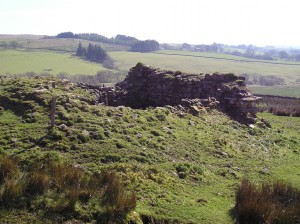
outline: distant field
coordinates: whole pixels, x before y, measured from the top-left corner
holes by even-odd
[[[246,59],[250,62],[240,61],[246,58],[223,54],[219,54],[196,52],[174,51],[157,51],[159,52],[148,53],[126,52],[111,52],[111,55],[119,69],[123,70],[127,70],[138,62],[140,62],[164,69],[179,70],[192,73],[209,73],[218,72],[227,73],[232,72],[236,74],[244,74],[242,73],[265,75],[272,75],[284,78],[288,84],[295,83],[296,79],[300,79],[300,63],[295,63],[295,65],[273,64],[261,63],[265,61],[258,62],[254,62],[250,59]],[[273,61],[276,62],[285,63],[282,61]],[[217,56],[220,59],[216,59]],[[235,59],[233,60],[227,60],[229,59]]]
[[[300,85],[296,86],[296,85],[292,86],[273,86],[269,87],[261,86],[248,86],[248,87],[252,92],[256,94],[271,95],[283,96],[296,97],[300,97]]]
[[[67,53],[58,53],[46,51],[29,52],[20,50],[2,50],[0,53],[0,74],[8,74],[6,73],[14,74],[30,72],[40,73],[47,72],[51,74],[57,74],[62,72],[70,74],[95,74],[99,71],[108,70],[101,65],[102,64],[94,63],[82,60]]]
[[[127,50],[130,48],[126,46],[100,43],[83,40],[75,39],[38,39],[40,40],[36,40],[28,41],[24,46],[25,48],[30,49],[44,49],[56,51],[60,51],[75,52],[78,46],[79,42],[81,42],[83,46],[88,46],[89,43],[100,45],[102,47],[107,51],[120,51]]]
[[[35,40],[43,38],[43,35],[38,35],[22,34],[18,35],[8,34],[0,34],[0,40],[3,40],[12,41],[26,39],[31,40]]]
[[[78,46],[79,42],[81,42],[83,46],[87,46],[90,43],[99,45],[105,49],[107,51],[122,51],[127,50],[130,48],[127,46],[101,43],[84,40],[67,38],[63,38],[55,39],[57,38],[49,39],[43,39],[43,36],[27,35],[0,35],[0,44],[3,42],[8,42],[15,41],[18,45],[18,47],[26,49],[34,49],[32,50],[40,49],[45,50],[58,51],[75,52]]]

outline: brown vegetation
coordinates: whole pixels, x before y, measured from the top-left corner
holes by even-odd
[[[120,180],[117,176],[115,172],[106,172],[103,177],[104,190],[104,194],[102,202],[105,207],[105,211],[106,219],[103,223],[114,223],[119,220],[121,220],[125,217],[127,213],[133,210],[136,206],[136,196],[134,192],[128,193],[126,191],[123,185]]]
[[[236,201],[237,219],[238,223],[249,223],[247,224],[256,223],[273,223],[271,224],[283,223],[287,224],[292,223],[300,223],[300,191],[290,185],[280,181],[278,181],[272,184],[263,184],[260,188],[247,180],[243,180],[240,186],[237,191],[236,196]]]
[[[268,112],[278,116],[285,116],[300,117],[300,100],[299,98],[287,97],[276,96],[268,95],[258,95],[263,98],[258,102],[256,104],[260,112]]]
[[[7,156],[4,156],[0,158],[0,208],[27,208],[36,207],[52,212],[64,214],[77,214],[76,207],[77,204],[85,207],[91,205],[90,200],[96,201],[101,206],[99,210],[94,210],[91,218],[95,218],[101,223],[123,223],[126,215],[136,207],[136,196],[134,192],[128,192],[115,172],[108,172],[90,174],[79,166],[74,166],[68,161],[57,158],[51,158],[46,156],[35,160],[20,169],[20,165],[14,160]],[[36,198],[40,198],[40,202],[35,202]]]

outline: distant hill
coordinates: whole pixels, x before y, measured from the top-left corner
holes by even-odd
[[[66,52],[76,52],[79,42],[81,42],[83,46],[88,46],[89,43],[96,44],[100,43],[86,40],[67,38],[45,38],[45,36],[37,35],[0,35],[0,46],[6,43],[8,46],[8,48],[24,48],[30,50],[46,50]],[[107,51],[120,51],[129,50],[130,47],[125,45],[110,44],[104,43],[99,44]],[[9,46],[13,44],[13,47]]]

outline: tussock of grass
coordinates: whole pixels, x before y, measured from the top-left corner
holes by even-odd
[[[136,202],[137,200],[135,192],[128,193],[125,189],[119,178],[117,176],[115,172],[106,172],[103,177],[102,181],[105,187],[104,188],[103,198],[102,202],[104,206],[105,211],[103,215],[100,219],[101,219],[100,223],[122,223],[126,215],[136,207]]]
[[[136,208],[136,197],[134,192],[128,192],[119,178],[114,172],[96,173],[92,175],[85,171],[82,168],[74,166],[69,162],[60,158],[53,157],[47,153],[44,157],[36,159],[30,164],[24,167],[22,173],[17,162],[6,156],[0,157],[0,172],[2,176],[0,187],[0,208],[22,208],[24,209],[34,207],[61,214],[72,214],[77,217],[80,212],[75,207],[84,207],[93,211],[91,215],[84,218],[91,220],[95,217],[99,220],[107,220],[103,223],[122,223],[128,213]],[[96,202],[100,207],[96,210],[92,204]]]
[[[0,184],[4,182],[5,180],[5,178],[11,178],[15,176],[19,171],[18,167],[17,162],[12,159],[11,158],[7,156],[2,156],[4,157],[0,158]]]
[[[9,207],[14,206],[19,207],[21,203],[21,199],[24,193],[24,186],[21,179],[17,177],[11,178],[12,177],[8,177],[4,178],[4,183],[1,185],[0,190],[0,206],[3,207]]]
[[[50,181],[50,176],[46,173],[37,171],[32,173],[31,174],[28,179],[26,191],[29,194],[33,194],[31,195],[37,194],[41,194],[48,190],[49,189]]]
[[[288,224],[297,223],[300,221],[300,190],[294,188],[290,185],[280,181],[278,181],[272,184],[264,184],[260,187],[256,186],[248,180],[243,180],[240,186],[237,191],[236,196],[236,204],[238,223],[284,223]]]

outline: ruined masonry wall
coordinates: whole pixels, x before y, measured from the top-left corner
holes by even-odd
[[[244,118],[250,115],[255,118],[256,110],[252,103],[257,100],[246,87],[244,78],[231,74],[223,74],[215,73],[211,75],[207,74],[186,74],[181,72],[167,71],[161,70],[138,63],[136,66],[131,69],[125,80],[115,85],[115,88],[100,88],[96,92],[99,103],[114,106],[124,105],[134,108],[145,108],[151,106],[164,106],[169,105],[173,106],[182,104],[183,99],[212,99],[219,102],[218,108],[232,116]]]

